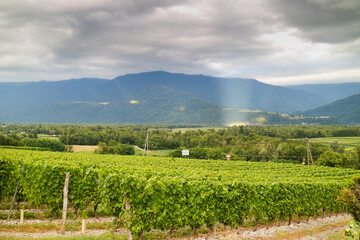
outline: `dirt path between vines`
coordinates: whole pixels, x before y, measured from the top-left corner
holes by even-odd
[[[346,214],[342,215],[336,215],[324,218],[312,219],[308,221],[310,222],[293,223],[289,225],[276,226],[272,225],[258,227],[255,231],[255,228],[240,228],[236,230],[229,230],[219,234],[217,239],[235,240],[235,239],[258,240],[292,239],[310,240],[345,239],[342,235],[343,231],[347,224],[353,218],[349,215]],[[207,238],[197,238],[198,240]]]
[[[336,239],[346,239],[341,235],[348,221],[353,220],[350,215],[345,214],[343,215],[336,215],[324,218],[310,219],[309,222],[293,223],[290,225],[275,226],[274,224],[264,226],[260,226],[256,229],[253,227],[234,229],[218,229],[215,239],[212,231],[209,235],[205,234],[200,234],[189,239],[193,239],[198,240],[214,239],[235,240],[239,239],[254,240],[264,240],[287,239],[315,240]],[[39,238],[58,237],[62,235],[55,231],[39,232],[35,233],[27,232],[19,232],[14,231],[10,232],[0,232],[0,239],[4,237],[25,238],[34,239]],[[98,236],[111,230],[87,230],[87,235]],[[18,225],[20,221],[16,220],[7,222],[6,220],[0,220],[0,225]],[[26,224],[30,224],[49,223],[49,220],[26,220]],[[102,218],[98,219],[88,219],[89,221],[104,222],[113,221],[113,218]],[[66,232],[65,236],[77,236],[81,235],[81,231],[73,231],[69,232]],[[114,234],[124,234],[126,229],[120,229],[118,233]],[[60,220],[54,220],[53,223],[60,223]],[[182,239],[188,239],[190,238],[179,238]]]

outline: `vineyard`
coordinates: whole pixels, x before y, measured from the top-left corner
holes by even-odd
[[[344,212],[344,206],[336,200],[340,190],[348,186],[353,176],[360,175],[360,172],[352,169],[340,169],[306,165],[245,162],[240,161],[236,162],[204,160],[104,155],[44,152],[8,149],[0,149],[0,199],[13,193],[22,166],[24,165],[19,188],[21,197],[35,206],[45,206],[54,210],[62,208],[65,173],[70,171],[69,194],[69,205],[74,209],[96,208],[123,219],[126,228],[130,229],[134,235],[154,229],[169,230],[182,228],[188,226],[195,230],[203,225],[212,226],[217,222],[230,226],[238,226],[247,220],[281,220],[290,219],[294,216],[301,217],[317,216],[320,212],[335,213]]]

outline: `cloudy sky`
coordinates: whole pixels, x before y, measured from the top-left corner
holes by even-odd
[[[225,77],[255,78],[263,82],[279,85],[327,82],[360,82],[360,0],[162,0],[8,0],[0,2],[0,82],[19,81],[62,80],[71,78],[94,77],[111,79],[119,75],[148,71],[159,70]]]

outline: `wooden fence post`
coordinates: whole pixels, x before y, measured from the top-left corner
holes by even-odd
[[[70,172],[67,172],[66,174],[64,186],[63,195],[63,209],[62,216],[61,233],[63,235],[65,235],[65,231],[66,217],[67,212],[68,198],[68,187],[70,175]]]
[[[86,230],[86,219],[82,219],[82,234],[85,234]]]
[[[24,222],[24,209],[20,209],[20,224],[23,224]]]
[[[127,192],[125,195],[125,208],[128,212],[129,214],[127,215],[127,219],[124,220],[128,223],[129,226],[130,218],[131,218],[130,211],[131,206],[129,202],[129,198]],[[132,236],[130,229],[128,227],[127,232],[127,240],[131,240],[133,239]]]

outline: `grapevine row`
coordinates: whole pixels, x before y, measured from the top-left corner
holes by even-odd
[[[24,173],[21,179],[20,190],[26,200],[37,206],[46,205],[54,210],[62,208],[62,190],[66,172],[70,172],[69,203],[75,209],[83,209],[96,206],[106,212],[127,220],[128,227],[134,234],[153,229],[175,229],[188,226],[194,229],[206,224],[210,226],[217,222],[232,226],[238,226],[248,219],[257,219],[280,220],[294,215],[313,216],[321,209],[336,213],[344,211],[344,206],[336,201],[339,191],[350,183],[351,177],[360,174],[355,170],[286,164],[188,160],[125,156],[108,156],[88,154],[55,153],[5,149],[0,151],[0,177],[2,184],[10,190],[19,175],[21,165],[24,165]],[[130,210],[125,210],[125,196],[129,198]],[[8,179],[6,186],[2,179]]]

